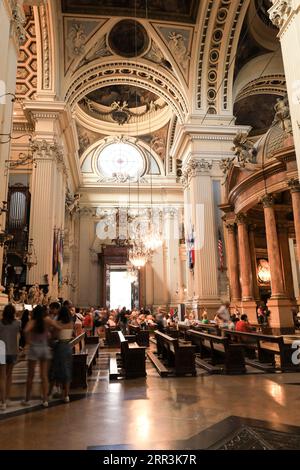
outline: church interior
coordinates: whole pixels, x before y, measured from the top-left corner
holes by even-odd
[[[300,0],[1,0],[0,5],[0,37],[3,48],[0,57],[0,450],[135,450],[139,449],[300,450],[300,411],[296,405],[300,387]]]

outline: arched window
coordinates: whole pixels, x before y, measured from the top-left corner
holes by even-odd
[[[136,146],[128,143],[120,142],[115,143],[111,143],[104,148],[99,155],[97,161],[98,171],[104,176],[109,178],[117,176],[121,176],[133,178],[137,178],[143,174],[145,170],[145,162],[143,156]]]

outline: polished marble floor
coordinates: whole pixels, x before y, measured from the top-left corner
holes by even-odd
[[[24,385],[21,380],[13,386],[15,408],[8,408],[8,412],[0,415],[0,449],[55,449],[124,448],[149,449],[180,448],[183,442],[193,441],[193,448],[204,448],[213,444],[204,441],[212,428],[231,422],[232,417],[243,418],[267,422],[273,429],[285,432],[284,425],[293,426],[300,426],[300,374],[291,373],[277,374],[251,373],[243,376],[229,376],[211,375],[199,370],[197,377],[168,378],[160,378],[150,363],[147,364],[147,378],[109,382],[102,351],[99,361],[99,366],[90,378],[88,392],[76,391],[69,404],[64,404],[58,399],[47,409],[41,409],[38,400],[38,381],[35,385],[35,403],[32,409],[23,410],[19,406],[19,400],[22,396]],[[230,432],[240,431],[230,428]],[[250,429],[250,434],[256,433]]]

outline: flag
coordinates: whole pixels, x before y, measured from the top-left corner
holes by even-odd
[[[195,244],[194,229],[192,229],[192,231],[190,235],[189,234],[187,242],[188,248],[188,257],[189,269],[192,270],[194,269],[195,263]]]
[[[53,253],[52,268],[52,272],[53,276],[55,276],[58,270],[58,232],[55,228],[54,232],[53,245]]]
[[[218,245],[219,263],[221,272],[223,272],[225,267],[224,262],[224,253],[223,242],[221,232],[219,229],[218,234]]]
[[[63,279],[63,254],[64,244],[62,231],[61,230],[59,235],[58,252],[58,284],[61,288],[62,285]]]

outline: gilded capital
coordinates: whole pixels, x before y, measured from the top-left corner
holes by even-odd
[[[238,213],[236,217],[236,221],[237,225],[246,225],[247,223],[247,215],[244,213]]]
[[[235,230],[236,226],[235,222],[229,222],[227,223],[226,224],[226,228],[229,234],[230,233],[235,233]]]
[[[300,184],[298,179],[294,178],[293,178],[288,181],[288,186],[290,190],[291,193],[300,192]]]
[[[272,195],[268,194],[266,194],[261,198],[261,202],[264,208],[266,208],[273,207],[274,203],[274,199]]]

